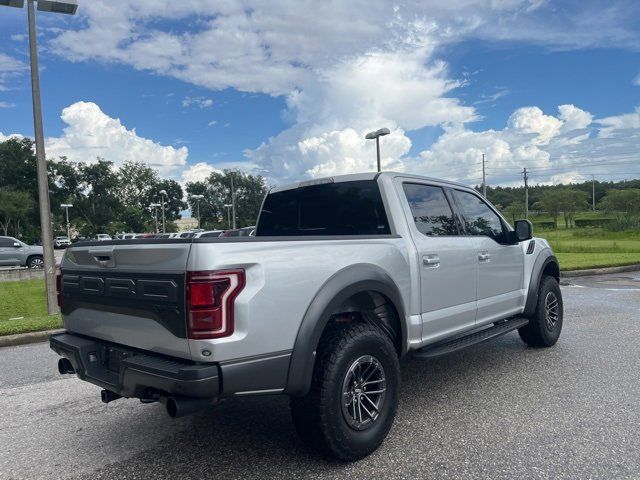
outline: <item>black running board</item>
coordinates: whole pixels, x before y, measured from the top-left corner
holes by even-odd
[[[413,355],[414,358],[423,359],[428,359],[451,353],[497,337],[524,326],[528,324],[529,320],[525,318],[515,318],[494,325],[490,327],[477,330],[467,334],[426,346],[416,351]]]

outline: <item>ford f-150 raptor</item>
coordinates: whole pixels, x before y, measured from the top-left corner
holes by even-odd
[[[77,243],[67,249],[58,279],[58,299],[66,332],[51,336],[50,347],[62,356],[57,367],[62,374],[71,373],[102,388],[102,401],[109,402],[122,397],[163,402],[170,416],[177,417],[206,408],[222,398],[235,395],[288,394],[294,425],[302,438],[326,454],[344,460],[360,459],[376,449],[388,433],[396,412],[400,379],[399,359],[407,354],[426,360],[515,330],[530,347],[554,346],[562,329],[563,307],[559,283],[559,265],[545,239],[533,238],[529,221],[516,221],[514,229],[477,191],[456,183],[407,174],[389,172],[339,176],[275,188],[265,197],[253,237],[145,239]]]

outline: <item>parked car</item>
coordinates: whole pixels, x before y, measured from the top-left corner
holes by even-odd
[[[255,233],[255,226],[249,226],[251,227],[246,227],[238,229],[233,229],[225,231],[221,236],[226,237],[234,237],[253,236]]]
[[[43,246],[30,246],[19,240],[12,237],[4,236],[0,236],[0,266],[25,266],[32,269],[39,268],[43,268],[44,264],[43,255]]]
[[[82,242],[91,240],[91,237],[86,235],[79,235],[72,239],[72,243]]]
[[[214,238],[223,236],[223,231],[221,230],[212,230],[210,231],[202,231],[198,232],[193,235],[193,238]]]
[[[400,173],[385,172],[342,176],[271,189],[264,201],[253,238],[171,240],[139,246],[113,243],[108,251],[100,243],[75,244],[63,261],[59,296],[65,333],[51,336],[50,345],[60,355],[59,370],[100,386],[104,403],[124,397],[163,402],[169,415],[176,418],[213,405],[218,399],[236,395],[282,394],[289,395],[293,421],[299,436],[323,452],[343,460],[355,460],[370,454],[383,442],[393,422],[398,404],[401,358],[411,352],[414,359],[430,359],[517,330],[524,343],[533,347],[551,347],[558,340],[563,324],[563,304],[559,283],[559,265],[547,241],[532,237],[531,222],[518,220],[513,229],[495,208],[473,189],[457,183]]]
[[[107,241],[112,240],[111,236],[107,234],[97,234],[96,236],[96,240],[99,241]]]
[[[57,249],[63,248],[67,248],[70,244],[71,246],[71,242],[69,238],[65,236],[58,236],[54,238],[54,248],[59,248]]]

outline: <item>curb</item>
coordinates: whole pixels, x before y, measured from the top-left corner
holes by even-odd
[[[588,276],[619,273],[640,271],[640,264],[636,264],[634,265],[630,265],[613,267],[599,268],[581,270],[577,270],[561,271],[560,275],[564,278],[570,278],[575,277]]]
[[[60,333],[66,331],[62,329],[52,330],[35,332],[31,332],[4,336],[0,336],[0,348],[3,347],[15,346],[28,344],[48,341],[51,334]]]

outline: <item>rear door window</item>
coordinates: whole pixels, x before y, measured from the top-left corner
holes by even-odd
[[[405,183],[403,187],[417,229],[423,234],[427,236],[447,236],[458,235],[458,227],[452,210],[442,188],[435,186],[419,184]]]
[[[378,185],[375,180],[356,181],[311,185],[269,194],[265,200],[256,229],[256,236],[300,236],[323,235],[341,236],[350,235],[383,235],[390,234],[390,228]]]

